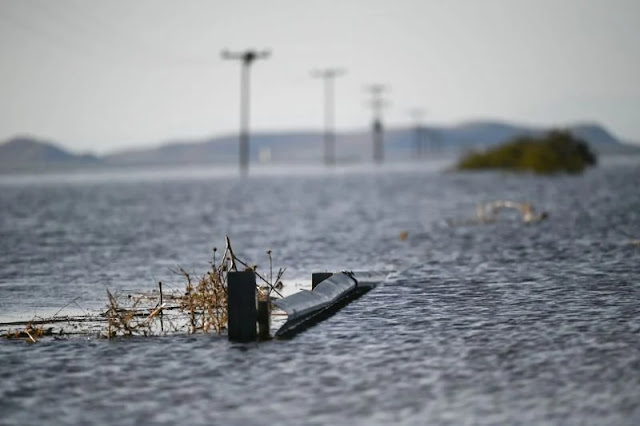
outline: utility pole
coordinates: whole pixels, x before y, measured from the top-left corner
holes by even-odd
[[[327,166],[335,165],[335,143],[334,120],[334,79],[345,74],[345,70],[334,68],[328,68],[324,69],[311,71],[311,76],[315,78],[322,78],[324,82],[324,117],[325,121],[324,140],[324,159]]]
[[[373,121],[372,125],[373,137],[373,158],[376,163],[382,163],[384,159],[383,134],[382,111],[389,103],[382,97],[383,92],[387,90],[386,85],[376,84],[367,86],[366,90],[372,95],[372,99],[369,105],[372,109],[373,113]]]
[[[422,122],[422,118],[424,115],[424,110],[420,108],[415,108],[410,110],[409,111],[409,115],[413,118],[414,122],[414,138],[415,150],[416,158],[420,158],[423,156],[424,146],[424,130]]]
[[[262,51],[248,50],[241,52],[231,52],[225,49],[222,53],[222,58],[228,60],[238,60],[242,61],[241,78],[240,124],[239,149],[239,160],[241,173],[247,175],[249,164],[249,127],[250,105],[249,101],[250,89],[250,84],[249,73],[251,64],[257,59],[267,59],[270,55],[270,51],[266,50]]]

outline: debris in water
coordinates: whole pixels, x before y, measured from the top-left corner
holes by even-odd
[[[498,200],[490,202],[484,204],[480,203],[476,205],[476,216],[474,219],[462,220],[446,220],[450,226],[455,226],[476,225],[487,224],[496,222],[498,215],[502,210],[509,209],[517,210],[520,214],[522,222],[527,224],[539,222],[549,217],[547,212],[537,213],[531,203],[519,202],[507,200]]]
[[[226,237],[226,249],[221,258],[217,259],[217,249],[213,248],[213,256],[210,269],[201,277],[195,277],[180,267],[174,272],[184,278],[186,282],[184,290],[163,290],[162,283],[158,283],[159,290],[136,293],[128,292],[120,294],[107,290],[107,305],[104,312],[92,315],[83,310],[83,315],[75,316],[58,316],[59,312],[71,303],[76,303],[77,297],[49,318],[34,318],[27,322],[17,321],[5,323],[0,323],[0,327],[18,327],[17,330],[0,328],[0,335],[10,339],[24,339],[33,344],[42,336],[96,335],[103,338],[111,338],[119,336],[155,336],[179,333],[223,333],[227,328],[227,271],[238,271],[240,267],[255,271],[256,278],[262,282],[262,286],[257,286],[258,298],[271,302],[275,295],[282,297],[278,290],[282,288],[282,276],[287,268],[280,268],[277,273],[273,274],[271,251],[269,250],[270,275],[268,279],[257,272],[257,265],[251,265],[235,256],[228,237]],[[65,323],[65,329],[58,325]]]

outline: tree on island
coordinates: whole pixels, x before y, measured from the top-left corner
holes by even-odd
[[[466,155],[460,160],[457,166],[457,170],[486,169],[495,169],[515,171],[530,171],[540,174],[552,174],[562,172],[574,174],[582,173],[587,166],[595,165],[597,160],[586,142],[573,136],[569,131],[561,130],[553,130],[537,137],[527,136],[517,137],[489,150],[482,152],[473,152]]]

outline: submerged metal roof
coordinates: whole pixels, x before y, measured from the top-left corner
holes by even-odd
[[[288,317],[288,321],[296,320],[313,312],[324,308],[330,305],[352,290],[356,287],[356,280],[344,273],[333,274],[333,275],[320,283],[312,291],[304,290],[281,299],[274,300],[273,304],[287,313]]]

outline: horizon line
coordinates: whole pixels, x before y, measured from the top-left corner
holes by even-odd
[[[128,152],[155,149],[175,145],[204,143],[219,139],[239,137],[239,131],[224,131],[207,135],[178,136],[152,141],[131,144],[129,148],[121,148],[109,149],[99,153],[92,151],[81,151],[73,148],[69,148],[67,144],[53,137],[37,135],[33,132],[21,132],[0,141],[0,146],[17,139],[25,138],[55,146],[75,155],[91,155],[100,157]],[[452,128],[472,125],[493,124],[527,128],[531,130],[556,129],[561,129],[580,126],[596,126],[600,127],[621,143],[640,147],[640,141],[622,138],[601,122],[591,119],[577,120],[559,124],[528,123],[521,121],[512,121],[502,118],[471,118],[455,122],[443,123],[433,123],[429,122],[420,124],[422,128]],[[249,135],[289,134],[302,133],[323,135],[324,130],[320,127],[313,128],[305,127],[292,127],[290,128],[256,129],[251,131]],[[370,127],[354,127],[347,129],[336,129],[335,134],[356,134],[370,131]],[[393,131],[415,129],[415,123],[404,123],[402,124],[391,124],[386,127],[385,131]]]

